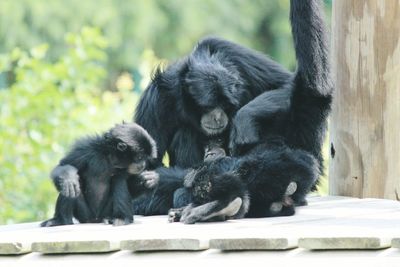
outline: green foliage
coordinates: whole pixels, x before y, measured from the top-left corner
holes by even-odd
[[[114,92],[101,90],[106,74],[104,67],[107,62],[107,54],[105,53],[108,43],[97,28],[83,28],[79,34],[67,34],[65,38],[66,50],[61,57],[52,62],[47,59],[48,44],[43,44],[35,47],[28,52],[17,48],[0,57],[0,67],[2,72],[12,68],[15,75],[15,81],[10,88],[0,91],[0,111],[1,131],[0,154],[0,214],[0,223],[29,221],[47,218],[52,215],[56,192],[47,175],[66,151],[65,148],[69,146],[76,137],[106,129],[115,123],[130,119],[133,108],[136,104],[137,97],[128,91],[132,88],[122,88]]]
[[[158,57],[172,60],[187,53],[199,39],[207,35],[215,35],[229,39],[269,54],[274,58],[286,66],[293,69],[294,65],[294,58],[289,21],[289,0],[276,0],[272,1],[258,0],[249,1],[243,0],[169,0],[128,0],[124,1],[118,0],[70,0],[66,1],[58,0],[51,1],[43,0],[0,0],[0,36],[5,37],[0,44],[0,52],[9,51],[17,46],[27,49],[45,41],[53,46],[49,54],[52,59],[57,58],[64,50],[63,34],[68,31],[76,32],[86,25],[94,25],[102,31],[110,42],[107,52],[110,57],[107,68],[111,74],[126,70],[131,71],[135,70],[139,64],[139,59],[144,49],[153,49]]]

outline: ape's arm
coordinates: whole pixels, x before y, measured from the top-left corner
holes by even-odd
[[[259,123],[265,123],[274,118],[288,111],[290,104],[290,97],[291,93],[290,89],[284,88],[266,92],[262,94],[241,108],[233,119],[229,146],[233,155],[241,154],[239,152],[242,146],[255,144],[260,142],[259,130],[260,128]]]
[[[86,145],[84,140],[80,140],[64,158],[60,162],[51,172],[50,176],[56,188],[62,195],[67,197],[76,198],[80,194],[81,190],[80,186],[79,175],[86,167],[88,165],[89,159],[93,157],[93,155],[90,155],[91,149]]]
[[[168,88],[160,88],[160,85],[169,73],[165,72],[162,72],[158,69],[153,79],[144,93],[136,109],[134,118],[135,122],[142,126],[154,139],[157,145],[158,154],[157,157],[160,163],[164,155],[169,146],[176,127],[176,118],[173,114],[178,114],[175,110],[176,102],[170,94],[169,96]]]

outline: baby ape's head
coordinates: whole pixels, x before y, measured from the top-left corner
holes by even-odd
[[[209,161],[213,161],[219,158],[225,157],[226,155],[226,149],[225,151],[226,143],[226,139],[223,137],[215,137],[217,138],[212,138],[208,140],[207,144],[205,146],[204,161],[208,162]]]
[[[211,136],[219,134],[227,129],[230,120],[242,104],[242,92],[244,91],[241,87],[241,80],[238,72],[228,68],[222,65],[216,56],[200,57],[189,57],[184,80],[185,85],[183,89],[184,99],[184,106],[186,110],[185,114],[192,114],[187,116],[190,122],[197,128],[206,135]]]
[[[146,164],[149,160],[157,158],[157,151],[155,142],[148,133],[148,132],[136,123],[125,123],[121,124],[118,124],[103,135],[109,148],[109,159],[114,168],[127,169],[129,173],[134,174],[140,173],[146,168]]]

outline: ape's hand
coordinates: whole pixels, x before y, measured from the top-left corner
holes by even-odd
[[[160,175],[155,171],[145,171],[140,174],[142,181],[142,182],[145,187],[150,189],[155,187],[158,183],[160,178]]]
[[[74,166],[70,165],[59,165],[55,167],[51,174],[51,178],[52,178],[55,185],[60,194],[66,197],[75,198],[79,196],[81,192],[79,180],[78,170]]]
[[[229,147],[233,155],[240,154],[240,148],[243,147],[255,144],[259,141],[259,136],[257,128],[254,122],[251,117],[244,112],[239,111],[233,120]]]

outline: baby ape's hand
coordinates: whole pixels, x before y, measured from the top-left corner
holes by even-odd
[[[170,223],[175,222],[179,222],[181,218],[184,208],[173,208],[168,211],[168,220]]]
[[[74,166],[68,165],[60,165],[62,166],[58,166],[52,171],[51,176],[52,177],[55,184],[61,195],[72,198],[75,198],[79,196],[81,192],[80,188],[78,171]]]
[[[180,222],[182,222],[185,224],[193,224],[201,220],[202,219],[199,215],[195,210],[192,204],[190,204],[184,208],[181,215]]]
[[[141,173],[142,183],[143,181],[144,186],[150,189],[155,187],[158,183],[159,181],[159,174],[155,171],[145,171]]]

